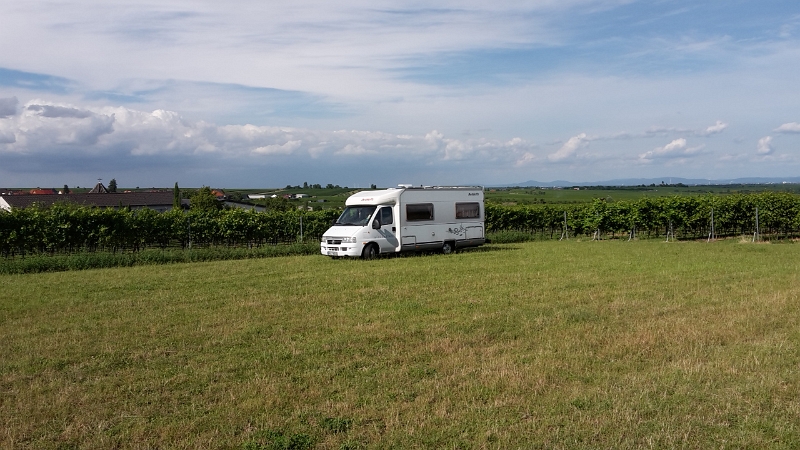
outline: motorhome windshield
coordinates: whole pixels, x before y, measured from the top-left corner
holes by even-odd
[[[347,206],[343,212],[334,224],[335,225],[350,226],[366,226],[375,210],[377,206]]]

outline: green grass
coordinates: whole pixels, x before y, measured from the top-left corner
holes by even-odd
[[[157,265],[192,262],[231,260],[299,255],[319,255],[319,243],[315,241],[285,245],[270,245],[251,248],[218,246],[189,249],[147,249],[135,252],[124,251],[116,252],[101,251],[95,252],[82,252],[71,254],[58,254],[54,255],[40,254],[10,258],[0,258],[0,274],[15,274],[49,272],[135,266],[140,265]]]
[[[795,244],[584,241],[573,240],[486,246],[469,252],[360,261],[305,256],[52,273],[0,275],[0,448],[641,448],[797,448],[800,444],[800,262]]]

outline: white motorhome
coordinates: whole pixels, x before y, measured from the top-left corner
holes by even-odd
[[[483,187],[476,186],[441,187],[437,186],[415,187],[402,185],[395,189],[364,191],[355,194],[347,199],[345,210],[330,228],[324,233],[321,243],[321,254],[336,258],[346,256],[370,259],[379,254],[426,250],[440,250],[447,254],[459,248],[479,246],[485,243],[484,224],[485,216]]]

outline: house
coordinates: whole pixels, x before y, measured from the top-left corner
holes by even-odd
[[[214,196],[219,200],[227,200],[227,196],[223,190],[218,190],[216,189],[211,191]]]
[[[29,191],[29,195],[46,195],[57,194],[58,192],[53,189],[45,189],[37,188]]]

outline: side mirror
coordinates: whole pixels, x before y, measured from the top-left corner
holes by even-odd
[[[381,228],[381,224],[379,218],[374,219],[371,226],[371,228],[377,230]]]

